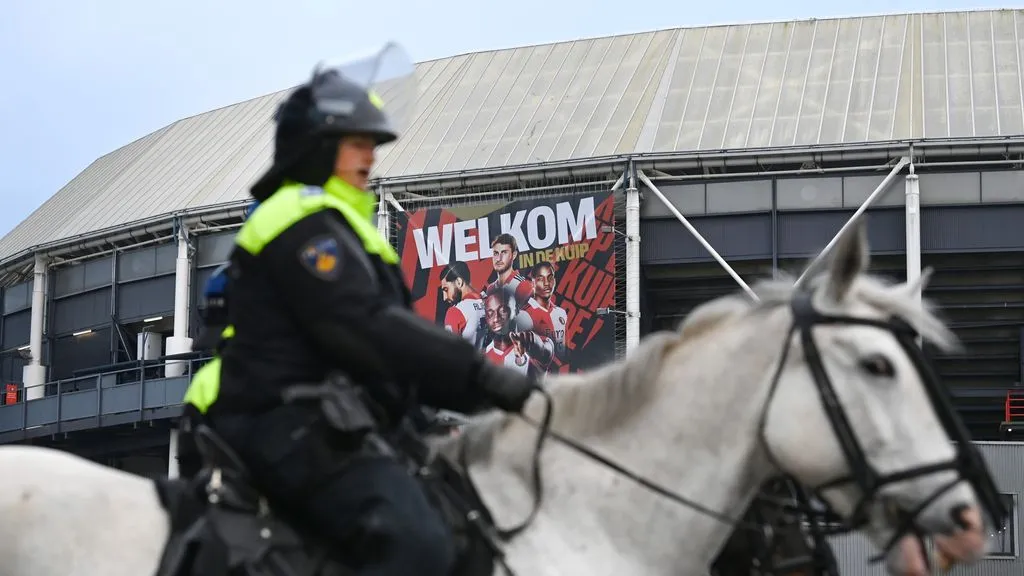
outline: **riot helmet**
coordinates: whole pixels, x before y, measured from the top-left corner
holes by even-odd
[[[398,139],[398,134],[383,109],[383,102],[373,89],[368,90],[342,75],[337,69],[329,69],[316,73],[310,83],[310,89],[312,105],[307,110],[309,124],[313,133],[326,138],[350,135],[362,135],[371,137],[379,146]]]
[[[368,136],[379,146],[396,140],[415,95],[414,66],[399,45],[390,42],[382,48],[362,57],[348,59],[337,65],[318,65],[310,80],[291,92],[275,113],[274,157],[272,166],[253,186],[251,192],[257,201],[263,201],[276,191],[286,180],[317,186],[323,185],[332,174],[340,140],[347,136]]]

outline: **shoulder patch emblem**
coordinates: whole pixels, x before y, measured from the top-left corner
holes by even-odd
[[[323,188],[315,186],[306,186],[301,189],[299,193],[301,197],[315,196],[324,194]]]
[[[299,258],[304,267],[315,276],[324,280],[333,281],[338,277],[340,270],[339,266],[340,252],[337,240],[329,236],[323,236],[312,239],[300,249]]]

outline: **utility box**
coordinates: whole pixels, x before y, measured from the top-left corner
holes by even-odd
[[[137,337],[137,359],[142,360],[149,360],[161,357],[163,348],[163,337],[160,333],[146,332],[140,332]]]

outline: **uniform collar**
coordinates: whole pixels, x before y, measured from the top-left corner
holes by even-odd
[[[358,188],[333,175],[326,182],[323,187],[324,191],[328,194],[344,202],[357,210],[363,216],[368,220],[372,220],[377,202],[376,195]]]

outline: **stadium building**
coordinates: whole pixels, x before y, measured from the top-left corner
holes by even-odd
[[[566,338],[580,368],[616,357],[649,331],[672,326],[697,304],[782,270],[797,270],[822,251],[856,213],[868,217],[875,270],[899,280],[936,269],[925,295],[935,300],[966,344],[966,352],[937,358],[941,374],[976,440],[1007,440],[1024,418],[1024,337],[1024,10],[995,10],[681,28],[460,55],[419,64],[417,116],[404,138],[382,150],[373,185],[381,197],[378,225],[399,249],[421,312],[441,319],[437,268],[454,258],[490,266],[487,240],[509,227],[518,244],[513,259],[522,272],[544,259],[559,264],[557,296],[570,317]],[[286,90],[175,122],[98,159],[0,241],[0,284],[2,288],[0,441],[52,445],[146,475],[175,470],[169,420],[177,414],[188,377],[204,359],[190,349],[198,328],[196,305],[213,268],[225,261],[249,201],[246,187],[270,164],[273,112]],[[1000,442],[985,451],[1000,461],[1000,482],[1017,509],[1024,459],[1013,443]],[[1018,555],[1015,523],[1007,532],[1010,560]]]

